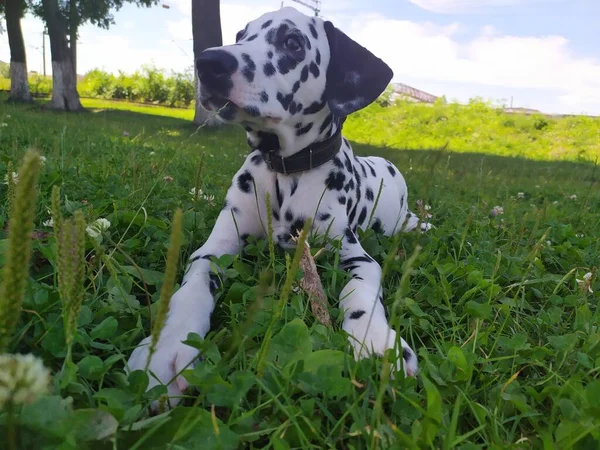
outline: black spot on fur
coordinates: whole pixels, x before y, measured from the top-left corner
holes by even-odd
[[[246,65],[242,71],[242,72],[244,76],[248,82],[252,82],[253,81],[255,76],[256,66],[254,62],[250,56],[248,54],[244,53],[243,55],[242,53],[242,58]]]
[[[392,165],[388,165],[387,168],[390,173],[392,176],[396,176],[396,172],[393,166]]]
[[[329,190],[335,190],[339,191],[343,189],[344,182],[346,178],[345,174],[340,171],[331,171],[326,180],[326,184]]]
[[[269,59],[272,59],[274,55],[272,51],[268,51],[267,55]]]
[[[334,165],[340,169],[341,169],[345,166],[344,165],[341,160],[340,160],[338,156],[335,156],[333,159],[333,161]]]
[[[380,220],[379,219],[375,219],[371,227],[376,233],[382,233],[383,231],[382,225]]]
[[[267,93],[264,91],[262,91],[260,95],[261,102],[263,103],[267,103],[269,101],[269,97]]]
[[[355,235],[349,227],[347,227],[345,231],[345,236],[347,241],[351,244],[355,244],[358,242]]]
[[[357,202],[354,207],[350,213],[348,220],[350,224],[354,223],[354,220],[356,215],[358,204]],[[355,228],[356,230],[356,225]]]
[[[277,67],[280,73],[285,75],[295,68],[298,64],[298,62],[295,58],[290,55],[284,54],[278,59],[277,63]]]
[[[250,193],[252,189],[253,183],[253,179],[254,181],[252,174],[248,171],[243,172],[238,178],[238,187],[242,192],[246,193]]]
[[[371,263],[375,261],[369,256],[365,254],[366,255],[355,257],[349,258],[342,261],[341,260],[341,264],[344,268],[345,267],[356,264],[357,263]]]
[[[370,169],[372,177],[376,177],[376,172],[374,168],[371,163],[367,160],[365,160],[365,162]]]
[[[298,180],[297,178],[293,178],[291,187],[291,191],[290,196],[293,196],[296,191],[298,187]]]
[[[261,25],[261,29],[265,29],[271,25],[272,24],[272,20],[267,20],[266,22]]]
[[[231,207],[233,208],[231,209],[234,214],[238,214],[239,212],[239,208],[234,206],[235,207]]]
[[[313,24],[309,24],[309,28],[312,36],[316,39],[318,38],[318,34],[316,29],[314,25]]]
[[[287,209],[284,216],[286,221],[291,222],[294,218],[292,211],[289,209]]]
[[[251,162],[256,165],[260,165],[264,160],[264,158],[262,154],[258,153],[251,157]]]
[[[315,60],[317,65],[320,65],[321,63],[321,54],[319,50],[317,48],[316,53],[316,58]]]
[[[276,189],[276,195],[279,207],[281,208],[281,207],[283,203],[283,193],[280,188],[278,179],[276,179],[275,187]]]
[[[344,152],[345,162],[345,164],[346,170],[350,172],[351,174],[353,171],[353,166],[351,161],[349,157],[347,152]]]
[[[334,117],[330,114],[329,114],[324,121],[321,126],[319,132],[321,134],[331,125],[333,118]]]
[[[305,126],[301,128],[296,131],[296,135],[299,136],[303,135],[307,133],[312,129],[313,125],[312,121]]]
[[[247,38],[247,41],[251,41],[255,40],[258,36],[258,34],[255,34]]]
[[[209,275],[210,280],[209,285],[210,293],[213,295],[215,291],[220,288],[221,284],[221,280],[217,274],[211,272]]]
[[[300,81],[303,83],[307,81],[308,77],[309,70],[309,66],[307,65],[305,66],[304,66],[301,72],[301,76]]]
[[[301,83],[300,81],[296,81],[293,86],[292,91],[294,93],[296,93],[299,89],[301,85]]]
[[[310,71],[315,78],[319,77],[320,73],[320,69],[319,68],[315,62],[311,62],[310,67]]]
[[[343,205],[346,204],[346,197],[342,195],[338,197],[338,202]]]
[[[273,76],[276,72],[276,70],[274,66],[271,62],[267,62],[264,66],[263,68],[264,74],[268,77],[269,77]]]
[[[363,310],[355,310],[357,311],[353,311],[350,315],[349,318],[355,320],[360,318],[367,313]]]
[[[347,199],[346,208],[346,213],[349,214],[351,209],[353,205],[353,200],[351,197]]]
[[[305,223],[305,219],[303,218],[299,218],[294,221],[290,227],[290,234],[295,235],[296,235],[303,230]]]
[[[279,212],[274,209],[272,209],[272,213],[273,217],[276,221],[279,221],[280,219]]]
[[[355,187],[354,179],[350,179],[349,181],[344,188],[345,192],[347,193],[350,191],[348,190],[353,190]]]
[[[278,91],[277,95],[277,99],[285,110],[288,111],[290,107],[290,105],[293,100],[293,94],[291,94],[285,95]]]
[[[257,117],[261,114],[260,113],[259,109],[255,106],[248,106],[244,107],[244,109],[245,112],[252,117]]]
[[[366,196],[367,200],[372,201],[374,200],[374,194],[372,189],[371,188],[367,188],[366,191]]]
[[[363,206],[358,218],[358,224],[359,226],[363,224],[366,218],[367,214],[367,207],[365,206]]]
[[[404,195],[401,195],[400,202],[400,208],[402,208],[404,204]]]
[[[405,362],[411,361],[412,355],[409,349],[405,347],[403,347],[403,358]]]
[[[318,101],[314,102],[307,107],[304,111],[304,114],[307,115],[316,113],[320,111],[324,108],[326,104],[326,100],[321,100],[323,101]]]
[[[327,213],[320,213],[318,217],[319,220],[324,221],[329,220],[331,218],[331,214]]]

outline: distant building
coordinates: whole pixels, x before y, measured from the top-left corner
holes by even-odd
[[[400,99],[414,102],[429,103],[435,103],[438,97],[402,83],[392,83],[393,91],[391,95],[391,100],[394,101]]]

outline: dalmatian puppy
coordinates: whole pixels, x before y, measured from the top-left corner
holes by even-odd
[[[341,264],[351,278],[340,294],[340,307],[345,311],[342,327],[348,334],[356,358],[382,354],[388,349],[396,349],[399,369],[412,377],[418,369],[416,354],[388,323],[382,301],[381,266],[361,247],[356,229],[372,228],[387,235],[418,228],[424,231],[430,227],[409,211],[405,181],[396,167],[383,158],[354,156],[349,142],[341,136],[343,121],[350,114],[370,104],[385,90],[393,74],[386,64],[334,26],[330,21],[309,17],[288,6],[252,21],[239,33],[235,44],[206,50],[197,58],[196,67],[200,80],[202,105],[210,111],[216,111],[222,121],[244,125],[250,146],[254,149],[234,177],[223,208],[207,241],[192,254],[181,287],[172,298],[167,322],[148,367],[152,373],[150,387],[166,383],[172,406],[187,387],[185,379],[178,374],[199,356],[197,350],[182,343],[191,331],[205,337],[209,331],[211,314],[215,306],[213,294],[219,286],[219,277],[210,268],[210,258],[239,252],[248,236],[266,237],[267,208],[271,208],[275,240],[283,247],[294,245],[291,236],[302,229],[307,218],[313,218],[312,232],[339,238],[341,243]],[[128,363],[129,370],[144,369],[149,355],[149,336],[135,349]],[[271,205],[266,205],[266,193],[271,197]],[[377,203],[376,198],[381,185],[383,190]]]

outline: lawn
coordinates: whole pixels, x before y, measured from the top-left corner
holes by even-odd
[[[406,177],[413,211],[418,199],[429,206],[435,228],[426,234],[403,234],[398,241],[367,231],[361,238],[364,248],[386,268],[384,299],[393,324],[418,354],[421,369],[417,378],[387,377],[380,358],[353,362],[339,321],[338,296],[346,278],[334,253],[321,255],[317,261],[335,324],[330,330],[313,318],[307,297],[295,289],[283,306],[279,302],[287,270],[285,252],[277,250],[272,264],[267,241],[250,241],[242,254],[218,260],[225,270],[210,333],[204,342],[191,337],[190,344],[201,348],[205,360],[184,374],[194,389],[182,406],[152,417],[146,407],[164,392],[157,388],[145,394],[146,378],[138,372],[127,376],[122,368],[136,343],[151,332],[151,318],[156,318],[173,215],[177,207],[183,211],[182,262],[209,234],[231,178],[249,151],[241,128],[196,129],[191,125],[192,111],[85,99],[89,113],[75,115],[41,112],[38,106],[12,106],[0,102],[0,176],[19,167],[27,148],[37,148],[45,158],[36,208],[32,263],[20,321],[7,349],[11,353],[34,353],[53,374],[48,393],[0,414],[0,436],[15,430],[18,448],[71,449],[352,448],[498,448],[591,449],[600,447],[600,343],[599,316],[600,209],[599,174],[595,162],[600,155],[600,119],[508,115],[476,101],[469,105],[373,105],[348,120],[344,130],[358,154],[383,155],[397,165]],[[83,217],[88,224],[105,217],[111,224],[100,236],[85,240],[84,300],[75,325],[71,364],[67,364],[64,312],[59,292],[57,246],[50,220],[52,188],[59,185],[62,215]],[[0,265],[4,266],[7,246],[8,185],[0,184]],[[271,343],[263,339],[279,305],[283,314],[275,319]],[[9,448],[8,440],[1,439],[0,448]]]

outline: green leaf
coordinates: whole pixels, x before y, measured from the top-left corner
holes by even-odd
[[[118,428],[118,421],[111,414],[106,411],[95,409],[80,409],[75,411],[70,421],[70,426],[74,429],[77,440],[87,441],[104,440],[114,436]]]
[[[579,341],[578,335],[574,334],[564,334],[566,335],[554,336],[548,336],[548,341],[556,350],[565,352],[573,350]]]
[[[280,366],[283,367],[292,361],[300,360],[305,358],[312,352],[312,345],[308,329],[305,323],[301,319],[297,318],[284,326],[280,332],[273,338],[270,349],[271,359],[277,361]]]
[[[85,378],[89,380],[99,380],[102,376],[104,372],[104,363],[99,357],[95,356],[85,356],[77,365],[81,375]]]
[[[148,285],[155,286],[159,284],[163,281],[164,277],[164,273],[159,271],[151,270],[138,267],[130,266],[120,266],[123,270],[137,279],[144,282]]]
[[[129,374],[128,380],[130,392],[136,395],[142,395],[146,390],[148,386],[149,382],[149,376],[147,372],[142,370],[135,370]]]
[[[110,316],[97,325],[91,330],[90,335],[93,339],[98,339],[109,340],[116,335],[118,327],[118,322],[115,317]]]
[[[490,317],[491,311],[491,306],[486,303],[480,303],[473,301],[468,301],[465,306],[465,311],[473,317],[486,320]]]
[[[442,402],[440,393],[436,386],[427,378],[423,375],[422,380],[423,384],[426,391],[427,403],[426,415],[423,421],[423,436],[426,442],[431,445],[439,429],[442,419]]]
[[[323,366],[338,366],[341,371],[344,367],[344,362],[348,355],[344,352],[338,350],[324,349],[326,350],[321,350],[310,353],[304,360],[304,371],[311,372],[316,374],[319,368]]]

